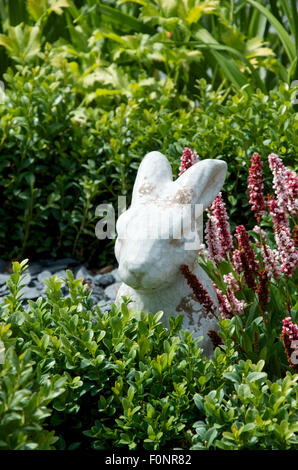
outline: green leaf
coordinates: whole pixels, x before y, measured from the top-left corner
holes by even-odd
[[[255,430],[256,427],[254,423],[247,423],[247,424],[241,427],[239,431],[239,436],[244,433],[249,432]]]
[[[88,342],[89,342],[93,339],[94,333],[92,330],[88,330],[86,331],[85,331],[82,337],[83,341]]]
[[[264,372],[252,372],[247,375],[246,380],[248,382],[262,381],[266,380],[267,376],[268,375]]]
[[[150,34],[154,34],[155,30],[134,17],[124,13],[117,9],[106,5],[100,4],[98,8],[102,16],[106,17],[113,23],[119,24],[126,27],[138,32]]]
[[[218,434],[218,431],[215,429],[209,429],[206,434],[205,436],[205,440],[207,440],[207,448],[210,448],[212,445],[214,441]]]
[[[231,372],[227,372],[223,374],[224,377],[229,380],[233,382],[234,383],[239,385],[241,383],[241,379],[238,374]]]
[[[273,14],[265,7],[260,3],[254,0],[247,0],[252,6],[260,11],[268,20],[276,31],[284,47],[290,61],[292,62],[296,57],[296,53],[295,46],[290,36],[285,29]]]
[[[31,17],[36,21],[38,21],[41,16],[47,11],[48,5],[48,1],[46,0],[27,0],[26,4],[27,8],[28,11]]]
[[[106,333],[104,330],[102,330],[96,339],[97,344],[98,343],[105,337]]]
[[[230,263],[229,263],[226,261],[222,261],[219,265],[219,269],[222,275],[223,275],[227,274],[231,272],[233,268]]]
[[[249,312],[246,318],[246,327],[249,327],[255,318],[258,317],[258,310],[259,300],[257,296],[256,295],[254,301],[249,310]]]
[[[249,385],[245,384],[240,384],[238,389],[237,392],[239,397],[245,399],[245,400],[251,397],[251,393]]]
[[[60,15],[63,13],[63,9],[71,6],[71,1],[69,0],[50,0],[50,5],[49,11],[57,14]]]
[[[194,397],[194,402],[198,409],[203,413],[204,411],[204,404],[202,396],[198,394],[195,394]]]
[[[264,346],[261,350],[258,356],[260,360],[261,359],[262,359],[266,361],[267,356],[268,354],[268,350],[267,346]]]
[[[200,28],[196,33],[196,37],[201,41],[209,48],[210,52],[218,63],[222,69],[228,80],[232,82],[237,88],[241,88],[247,85],[247,79],[244,74],[239,71],[239,68],[233,59],[227,56],[223,53],[220,53],[216,50],[219,48],[225,49],[225,46],[220,45],[206,29]]]
[[[141,336],[138,340],[139,350],[140,360],[143,360],[144,356],[149,352],[151,351],[151,344],[150,342],[145,335],[141,335]]]
[[[164,313],[163,311],[158,311],[154,316],[153,318],[155,323],[158,323],[161,319],[163,317]]]

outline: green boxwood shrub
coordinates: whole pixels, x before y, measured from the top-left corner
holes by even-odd
[[[247,178],[250,155],[256,150],[265,156],[272,152],[278,153],[289,168],[295,165],[298,147],[297,139],[298,120],[291,101],[291,91],[283,84],[266,96],[259,91],[249,96],[244,89],[225,99],[224,92],[214,92],[204,79],[197,83],[197,92],[192,101],[176,93],[172,83],[165,79],[163,88],[151,82],[146,86],[133,87],[125,102],[117,106],[117,98],[99,97],[92,108],[76,90],[73,75],[66,60],[59,61],[59,69],[53,65],[54,59],[50,52],[44,56],[44,66],[32,68],[18,67],[18,74],[9,71],[5,76],[7,98],[0,107],[0,160],[2,204],[0,210],[0,249],[3,257],[11,257],[72,256],[97,263],[99,255],[103,264],[112,255],[113,241],[98,241],[94,231],[96,223],[95,209],[99,203],[110,202],[117,208],[117,195],[127,195],[129,200],[138,166],[144,155],[151,150],[160,150],[169,157],[177,176],[179,163],[184,146],[188,146],[196,150],[201,158],[220,158],[227,161],[229,170],[223,190],[233,227],[243,216],[249,218]],[[271,187],[270,171],[264,166],[265,190]]]
[[[228,320],[222,321],[222,333],[225,345],[216,349],[214,359],[207,359],[189,332],[180,329],[182,318],[172,319],[169,330],[164,328],[160,321],[162,313],[146,314],[127,309],[128,299],[108,313],[93,307],[87,286],[74,279],[71,271],[67,272],[66,284],[69,295],[63,295],[61,288],[64,281],[54,276],[47,281],[47,298],[30,301],[26,310],[20,298],[25,264],[13,262],[14,272],[8,282],[10,293],[1,305],[0,316],[0,338],[8,352],[4,368],[0,364],[0,439],[2,448],[17,449],[29,448],[74,449],[155,449],[226,448],[241,449],[245,448],[294,449],[297,444],[297,375],[288,370],[286,376],[274,382],[268,380],[263,361],[254,364],[250,361],[239,361],[230,334]]]
[[[53,375],[46,372],[46,368],[43,367],[43,373],[41,373],[42,365],[30,360],[30,350],[22,354],[18,355],[12,345],[6,351],[4,364],[0,364],[0,450],[30,450],[34,449],[47,450],[52,449],[54,444],[58,439],[54,430],[49,430],[43,427],[47,417],[51,415],[50,404],[55,398],[64,392],[65,388],[66,378],[57,374]],[[2,325],[1,332],[1,336],[10,331]]]
[[[296,397],[298,374],[292,375],[288,372],[285,378],[272,382],[267,379],[267,374],[261,371],[265,361],[260,361],[254,366],[250,360],[240,362],[231,366],[223,374],[223,379],[232,384],[234,391],[230,390],[227,383],[217,389],[210,391],[207,395],[195,394],[194,400],[198,408],[201,420],[193,424],[197,434],[193,437],[193,450],[219,449],[228,450],[252,449],[259,450],[277,450],[294,449],[298,442],[297,432],[298,428],[297,418],[298,418]]]

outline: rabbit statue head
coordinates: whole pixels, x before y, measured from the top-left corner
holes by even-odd
[[[203,336],[203,348],[208,355],[212,350],[210,341],[206,334],[208,329],[216,329],[215,320],[208,317],[194,297],[180,271],[181,264],[186,264],[198,277],[213,299],[216,305],[217,299],[209,279],[197,262],[200,238],[198,222],[202,222],[202,211],[210,205],[219,192],[224,182],[227,169],[225,161],[207,159],[196,163],[181,175],[177,180],[173,181],[171,165],[165,156],[158,152],[150,152],[145,156],[140,165],[134,185],[131,206],[117,219],[117,237],[115,245],[115,253],[119,266],[119,274],[123,282],[118,292],[117,300],[124,295],[130,295],[132,300],[131,307],[146,312],[164,311],[163,323],[167,326],[169,315],[185,314],[183,326],[191,330],[195,336]]]

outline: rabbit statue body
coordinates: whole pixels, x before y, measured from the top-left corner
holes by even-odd
[[[192,273],[196,275],[216,306],[217,298],[210,279],[197,262],[199,241],[199,219],[202,223],[202,211],[210,205],[221,189],[226,176],[227,166],[224,161],[207,159],[197,162],[174,181],[171,166],[166,157],[159,152],[150,152],[145,156],[140,165],[134,185],[131,206],[117,218],[117,236],[115,247],[115,253],[119,266],[119,274],[122,282],[117,295],[116,302],[123,296],[131,296],[129,307],[145,312],[155,313],[161,310],[165,313],[162,319],[164,326],[168,327],[168,318],[180,314],[184,315],[183,328],[190,330],[195,337],[203,335],[203,341],[199,345],[208,357],[213,350],[208,331],[217,329],[217,321],[214,315],[206,312],[204,307],[198,302],[180,270],[181,264],[187,264]],[[185,209],[196,205],[202,209],[198,212]]]

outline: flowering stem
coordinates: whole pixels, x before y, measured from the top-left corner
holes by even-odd
[[[258,221],[259,233],[260,233],[261,243],[264,249],[264,251],[266,255],[267,259],[268,259],[269,256],[266,244],[266,242],[263,236],[261,227],[261,223],[262,222]],[[261,260],[263,268],[266,268],[264,261],[261,256]]]
[[[290,314],[291,314],[290,298],[289,291],[288,280],[288,276],[286,276],[286,285],[287,301],[287,308]]]

